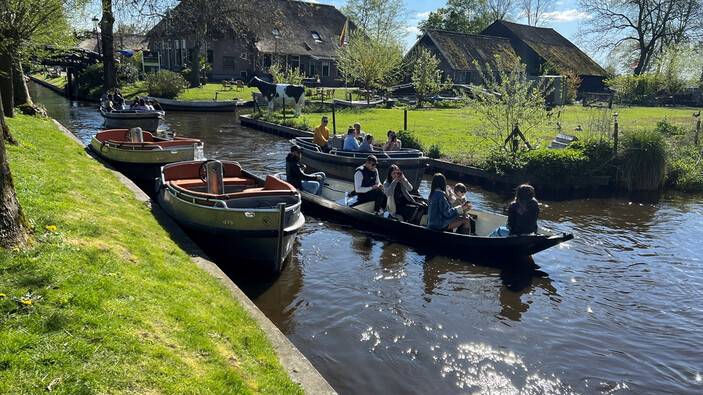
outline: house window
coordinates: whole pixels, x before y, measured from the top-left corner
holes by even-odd
[[[223,69],[228,70],[233,70],[235,67],[235,57],[231,56],[223,56]]]
[[[299,69],[300,69],[300,56],[298,55],[291,55],[290,58],[290,65],[292,70]]]
[[[316,42],[320,42],[322,41],[321,37],[318,32],[314,31],[311,31],[312,36],[313,38]]]
[[[181,39],[181,63],[185,65],[187,62],[186,42],[184,38],[182,41]]]
[[[316,68],[314,64],[312,63],[310,63],[310,72],[308,76],[310,77],[314,77],[316,73]]]
[[[280,37],[281,34],[279,30],[280,29],[274,28],[272,32],[275,37]]]
[[[247,71],[240,71],[240,77],[246,78],[247,76]]]
[[[244,52],[243,51],[240,55],[242,59],[247,60],[248,60],[248,53]]]
[[[322,77],[329,77],[330,75],[330,62],[328,61],[323,61],[321,65],[322,71]]]
[[[180,40],[174,40],[174,46],[173,44],[174,52],[174,65],[179,66],[181,63],[181,57],[180,52],[181,54],[180,44]]]
[[[272,62],[272,58],[270,54],[264,54],[263,61],[263,66],[267,68],[271,66]]]
[[[207,62],[211,64],[215,63],[214,62],[213,50],[207,50]]]

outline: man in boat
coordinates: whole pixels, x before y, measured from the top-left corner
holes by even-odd
[[[373,152],[374,150],[373,145],[374,139],[372,135],[371,134],[367,134],[365,138],[363,143],[360,145],[359,150],[361,152]]]
[[[314,130],[314,136],[312,142],[316,144],[321,147],[324,153],[330,150],[328,148],[329,130],[327,126],[329,121],[329,116],[323,116],[321,120],[321,124]]]
[[[306,166],[300,162],[302,151],[300,147],[296,145],[292,145],[290,151],[290,152],[286,158],[286,178],[288,183],[299,189],[301,189],[312,194],[321,195],[326,177],[325,172],[319,172],[311,174],[305,174],[304,171]]]
[[[360,204],[365,202],[374,201],[374,212],[378,214],[381,208],[386,206],[386,202],[387,198],[384,192],[383,184],[381,183],[377,167],[378,159],[373,155],[369,155],[364,164],[356,168],[354,175],[354,183],[355,191],[358,197],[356,204]]]

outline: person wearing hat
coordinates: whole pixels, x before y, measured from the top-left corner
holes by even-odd
[[[382,208],[386,206],[386,198],[383,185],[381,182],[377,168],[378,159],[373,155],[369,155],[364,164],[355,169],[354,180],[355,191],[358,197],[356,204],[372,201],[374,201],[374,212],[378,214]]]
[[[304,171],[306,166],[300,162],[302,151],[300,147],[296,145],[290,147],[290,152],[286,158],[286,170],[287,182],[300,190],[301,189],[312,194],[321,195],[326,177],[325,172],[318,172],[306,175]]]

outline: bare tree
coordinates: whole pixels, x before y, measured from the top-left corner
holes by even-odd
[[[340,10],[351,19],[357,27],[365,32],[369,37],[382,42],[388,42],[390,41],[401,42],[407,33],[405,29],[406,25],[406,21],[409,17],[410,11],[406,8],[404,0],[348,0],[346,4]]]
[[[634,74],[639,75],[649,70],[654,59],[670,45],[690,40],[700,39],[702,30],[703,7],[700,0],[579,0],[582,10],[594,16],[584,24],[583,33],[589,37],[598,50],[609,50],[630,45],[633,49]]]
[[[521,15],[527,19],[527,24],[531,26],[537,26],[548,21],[549,19],[548,14],[554,10],[556,1],[554,0],[519,0],[519,6],[521,10]]]
[[[487,14],[491,23],[497,20],[512,20],[516,8],[517,0],[485,0],[485,6],[487,9]]]

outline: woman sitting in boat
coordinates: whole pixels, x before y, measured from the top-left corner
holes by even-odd
[[[537,232],[537,221],[539,213],[539,207],[538,202],[535,198],[535,192],[533,187],[528,184],[523,184],[517,187],[515,199],[510,205],[508,211],[508,215],[507,226],[511,235],[517,235],[535,233]]]
[[[352,151],[358,151],[359,149],[359,145],[356,139],[356,132],[354,128],[350,127],[347,133],[347,136],[344,142],[343,149],[343,150]]]
[[[451,207],[446,195],[446,177],[441,173],[435,173],[431,185],[431,192],[429,197],[428,220],[428,228],[437,230],[452,231],[457,228],[460,233],[470,233],[470,219],[460,215],[469,209],[466,202],[462,206],[456,207]]]
[[[319,172],[311,174],[305,174],[304,171],[306,166],[300,162],[302,151],[300,147],[296,145],[290,147],[290,152],[286,158],[286,181],[298,189],[301,189],[312,194],[321,195],[322,193],[326,176],[324,172]]]
[[[387,197],[386,209],[391,217],[412,223],[419,223],[421,217],[425,214],[426,208],[424,202],[416,200],[410,193],[413,189],[413,187],[403,174],[397,165],[393,164],[389,167],[386,180],[383,186],[384,191]]]

